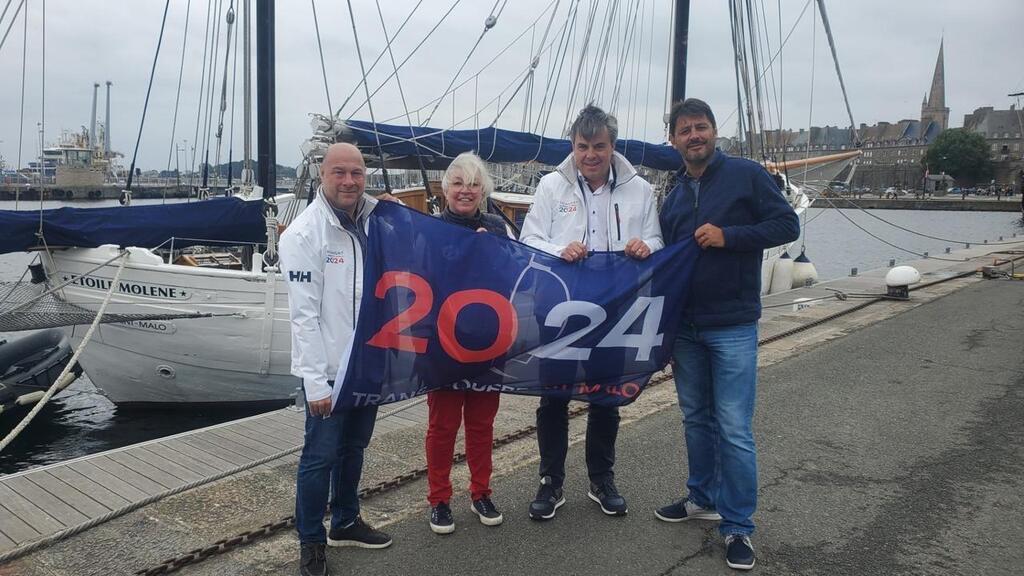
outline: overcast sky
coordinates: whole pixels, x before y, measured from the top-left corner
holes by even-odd
[[[1024,91],[1024,4],[1018,0],[831,0],[827,7],[856,123],[919,118],[921,101],[929,88],[941,39],[945,38],[946,105],[951,109],[950,126],[961,126],[964,115],[983,105],[1006,109],[1014,100],[1006,94]],[[112,145],[131,162],[164,7],[159,0],[50,0],[46,3],[45,142],[56,143],[62,131],[89,125],[93,82],[112,81]],[[475,127],[474,112],[479,108],[479,124],[488,126],[500,110],[493,100],[505,91],[500,103],[504,107],[550,21],[548,44],[557,42],[574,0],[557,3],[537,0],[508,0],[496,26],[484,36],[459,78],[459,83],[484,71],[456,92],[454,112],[464,129]],[[171,1],[137,165],[146,169],[174,166],[172,126],[183,40],[187,41],[178,119],[173,142],[195,144],[208,3],[192,0],[185,37],[187,0]],[[821,22],[806,0],[780,0],[783,35],[797,24],[781,55],[781,91],[776,73],[773,93],[781,93],[784,126],[849,125]],[[309,113],[328,110],[309,1],[279,0],[277,4],[277,67],[278,163],[294,166],[301,160],[300,143],[310,135]],[[620,120],[621,136],[662,142],[671,0],[641,0],[635,16],[640,23],[629,49],[615,110]],[[475,44],[494,3],[489,0],[462,0],[398,73],[409,105],[424,120]],[[735,135],[736,87],[726,1],[694,0],[691,9],[687,93],[708,100],[717,114],[722,135]],[[336,0],[316,0],[332,105],[336,110],[355,88],[358,94],[341,112],[368,121],[368,109],[355,110],[363,100],[358,61],[347,4]],[[0,52],[0,153],[9,166],[18,160],[23,21],[20,14]],[[42,0],[28,0],[28,51],[22,163],[37,155],[42,106]],[[397,61],[404,61],[456,0],[425,0],[392,45]],[[386,47],[374,1],[353,0],[363,59],[367,67]],[[586,90],[586,75],[575,84],[568,56],[562,69],[546,134],[553,137],[562,131],[571,87]],[[609,0],[580,0],[569,57],[579,61],[586,21],[596,4],[594,35],[599,35]],[[406,123],[397,85],[392,81],[371,99],[377,120]],[[392,35],[416,4],[416,0],[381,0],[385,24]],[[552,68],[552,49],[542,54],[533,85],[534,110],[540,107]],[[504,110],[498,127],[521,129],[528,84]],[[779,45],[777,0],[754,1],[764,8],[772,51]],[[453,124],[452,96],[444,99],[430,124],[443,127]],[[612,27],[621,35],[636,1],[618,0],[619,14]],[[393,69],[387,54],[369,77],[375,89]],[[607,76],[596,99],[599,105],[611,108],[615,83]],[[224,65],[224,28],[222,24],[215,88],[218,100]],[[235,116],[235,160],[241,156],[241,104]],[[14,0],[0,25],[1,39],[20,1]],[[522,38],[485,70],[483,66],[522,33]],[[616,65],[619,46],[610,46],[609,71]],[[191,159],[191,152],[180,155],[183,170]],[[102,120],[104,100],[101,86],[98,117]],[[231,0],[222,0],[221,21]],[[225,119],[226,135],[232,112],[230,104]],[[770,127],[778,126],[777,114],[772,112]],[[241,103],[241,76],[235,98]]]

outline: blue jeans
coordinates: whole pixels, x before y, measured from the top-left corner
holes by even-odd
[[[721,534],[752,534],[755,528],[751,517],[756,509],[757,495],[756,451],[752,431],[752,420],[755,402],[757,373],[757,322],[748,324],[702,328],[683,325],[675,342],[673,353],[675,362],[674,375],[679,402],[683,415],[689,474],[687,485],[690,500],[699,506],[717,509],[722,518],[719,528]]]
[[[300,541],[304,543],[325,543],[327,536],[323,521],[330,494],[331,529],[335,530],[351,524],[359,514],[358,487],[362,471],[364,451],[370,440],[375,426],[377,406],[344,409],[337,409],[329,417],[311,416],[307,410],[303,448],[298,465],[296,499],[296,527]]]

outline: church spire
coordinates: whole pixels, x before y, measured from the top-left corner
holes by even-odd
[[[941,41],[930,90],[922,107],[921,119],[922,123],[935,122],[944,130],[948,127],[949,110],[945,104],[944,61],[944,37]]]
[[[933,76],[928,102],[929,107],[936,108],[945,108],[944,96],[945,92],[944,81],[944,60],[943,51],[944,39],[940,41],[940,46]]]

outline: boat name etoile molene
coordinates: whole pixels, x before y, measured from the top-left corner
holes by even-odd
[[[117,292],[124,294],[153,298],[185,300],[192,298],[191,290],[175,286],[170,286],[122,280],[118,282]],[[75,275],[63,275],[61,280],[89,289],[107,291],[111,288],[112,279],[99,277]]]

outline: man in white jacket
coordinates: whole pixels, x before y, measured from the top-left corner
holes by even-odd
[[[322,184],[312,204],[297,217],[280,238],[281,271],[288,284],[292,339],[292,373],[302,378],[307,408],[304,443],[297,474],[296,527],[300,542],[300,576],[326,576],[325,545],[385,548],[392,543],[391,537],[367,525],[359,516],[358,486],[363,464],[363,454],[374,430],[377,406],[333,410],[332,385],[342,351],[352,340],[361,296],[367,218],[378,201],[364,195],[366,168],[360,151],[350,144],[334,144],[328,149],[321,166]],[[330,493],[331,525],[329,533],[324,527],[323,520]]]
[[[636,171],[627,159],[613,150],[617,134],[617,120],[594,105],[590,105],[581,111],[570,130],[573,152],[556,170],[541,179],[534,196],[534,202],[524,221],[521,238],[524,243],[571,262],[581,261],[592,251],[623,251],[629,258],[644,259],[664,246],[652,187]],[[529,509],[529,516],[536,520],[551,519],[565,501],[562,489],[568,443],[568,397],[542,396],[537,413],[541,485]],[[586,459],[590,483],[589,498],[599,504],[605,515],[624,516],[629,508],[614,484],[615,445],[619,423],[618,408],[592,404],[589,409],[586,442]],[[567,364],[550,367],[548,372],[576,368]],[[554,364],[574,362],[569,360],[544,360]]]

